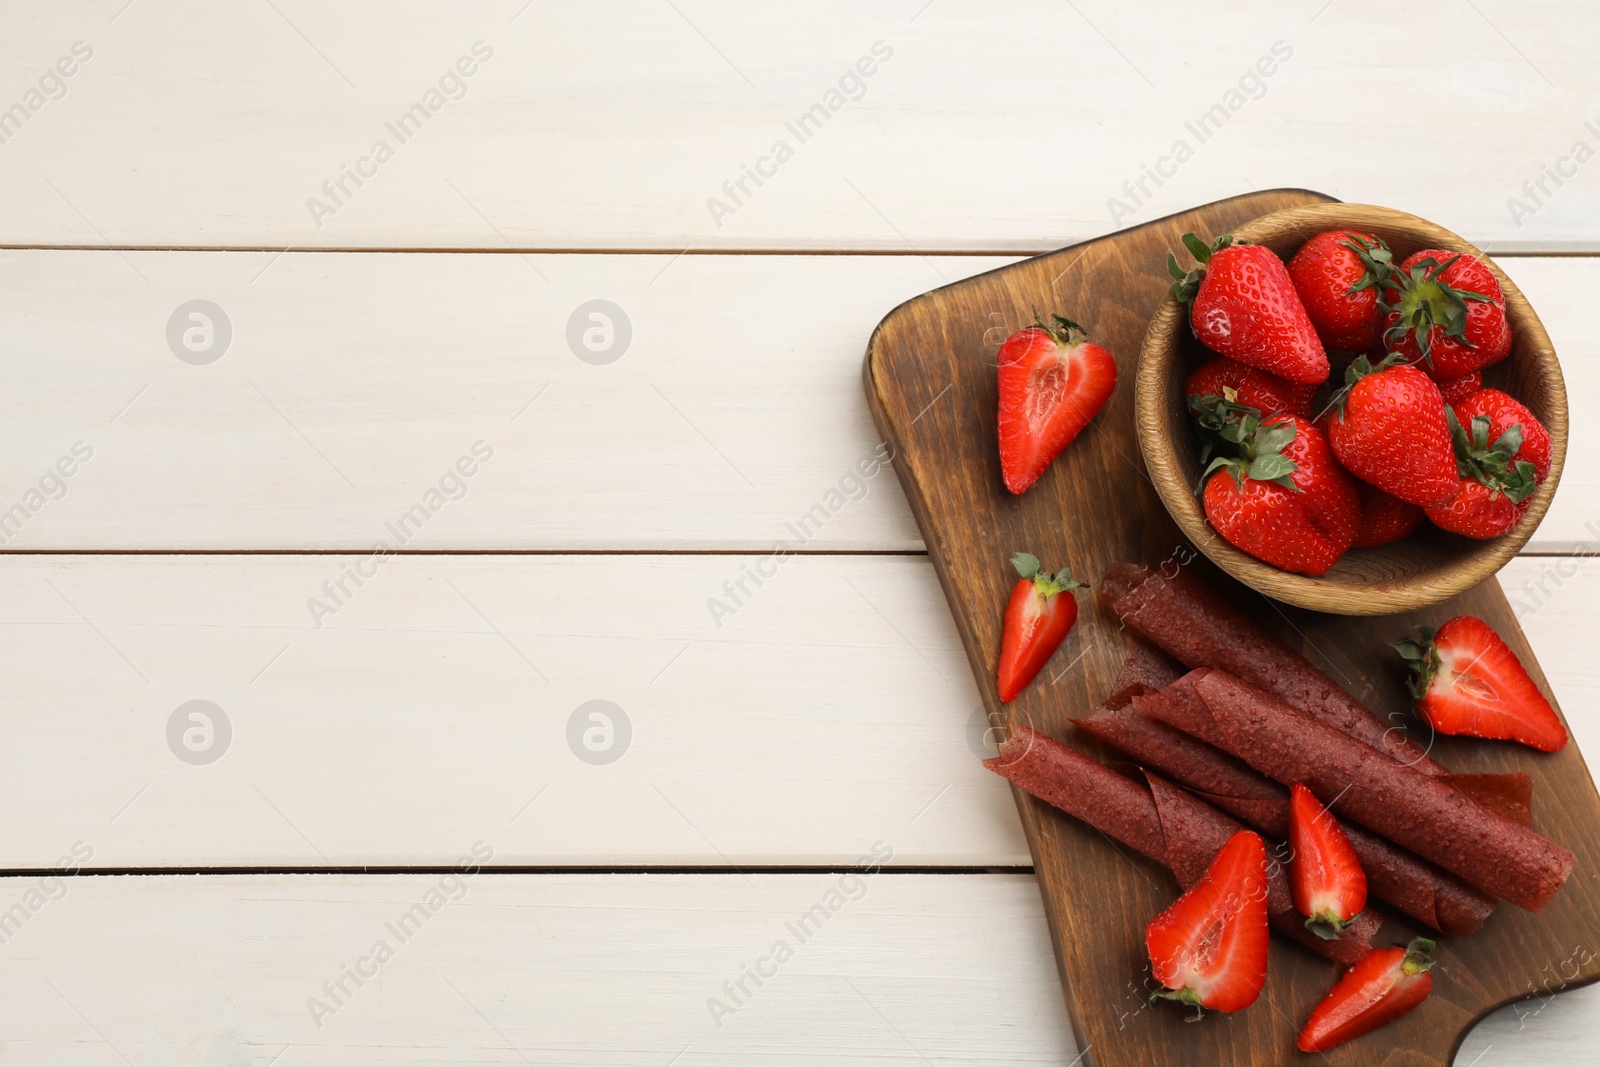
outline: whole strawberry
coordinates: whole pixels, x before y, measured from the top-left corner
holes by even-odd
[[[1533,464],[1536,481],[1542,485],[1550,471],[1552,442],[1549,432],[1528,409],[1517,400],[1500,390],[1485,388],[1450,404],[1461,427],[1470,427],[1476,417],[1482,416],[1489,419],[1488,440],[1497,440],[1514,426],[1521,427],[1522,444],[1515,457]]]
[[[1185,394],[1192,399],[1207,396],[1218,396],[1230,402],[1256,409],[1263,416],[1288,414],[1311,418],[1317,389],[1316,384],[1291,382],[1265,371],[1223,356],[1218,356],[1207,361],[1194,371],[1186,383]]]
[[[1392,270],[1392,253],[1386,244],[1375,235],[1343,230],[1320,233],[1307,241],[1290,261],[1288,271],[1309,318],[1326,350],[1369,352],[1380,350],[1385,314],[1379,303],[1382,285]]]
[[[1481,371],[1475,371],[1458,378],[1440,380],[1436,379],[1445,403],[1449,405],[1454,405],[1484,388]]]
[[[1413,533],[1425,518],[1423,508],[1401,500],[1366,482],[1360,482],[1361,524],[1352,546],[1359,548],[1377,547],[1397,541]]]
[[[1204,478],[1203,505],[1209,522],[1226,540],[1247,553],[1284,570],[1316,576],[1326,573],[1351,546],[1361,522],[1360,503],[1355,481],[1338,466],[1322,434],[1311,423],[1293,416],[1276,416],[1262,423],[1252,413],[1241,416],[1237,432],[1239,456],[1213,460]]]
[[[1447,503],[1426,508],[1427,517],[1440,528],[1476,539],[1490,539],[1507,533],[1522,520],[1539,480],[1534,463],[1522,458],[1523,428],[1515,424],[1491,440],[1491,421],[1488,415],[1475,415],[1468,426],[1462,426],[1453,410],[1447,409],[1460,473],[1458,491]]]
[[[1475,256],[1428,248],[1409,256],[1385,282],[1384,299],[1387,310],[1384,338],[1387,349],[1407,362],[1418,364],[1433,378],[1442,381],[1461,377],[1506,358],[1512,339],[1505,312],[1503,291],[1493,272]]]
[[[1175,279],[1171,294],[1180,302],[1192,301],[1191,324],[1196,336],[1211,349],[1294,382],[1319,383],[1328,379],[1331,365],[1283,262],[1270,249],[1224,236],[1209,247],[1191,232],[1183,236],[1184,243],[1200,266],[1186,273],[1178,265],[1176,257],[1169,254],[1168,271]]]
[[[1460,482],[1446,408],[1436,384],[1415,367],[1385,360],[1375,367],[1364,357],[1358,357],[1346,372],[1347,385],[1327,423],[1328,440],[1340,463],[1352,474],[1402,500],[1423,507],[1446,504],[1459,493]]]
[[[1004,483],[1013,494],[1021,494],[1032,486],[1061,452],[1077,437],[1109,399],[1117,382],[1116,360],[1105,348],[1089,342],[1083,328],[1070,319],[1055,314],[1049,324],[1042,320],[1009,336],[998,351],[998,445]]]

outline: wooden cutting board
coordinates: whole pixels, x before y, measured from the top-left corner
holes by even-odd
[[[1145,326],[1168,288],[1164,259],[1186,230],[1218,235],[1257,215],[1330,199],[1307,191],[1278,190],[1237,197],[980,275],[915,298],[890,312],[873,334],[864,363],[868,398],[944,588],[990,717],[1005,732],[1021,721],[1103,758],[1114,758],[1070,724],[1071,716],[1103,701],[1127,651],[1128,637],[1091,594],[1080,594],[1081,621],[1035,683],[1011,705],[1001,705],[993,688],[1003,609],[1015,577],[1007,559],[1020,549],[1035,552],[1050,570],[1068,563],[1078,578],[1094,582],[1116,560],[1192,566],[1382,715],[1412,716],[1398,661],[1386,643],[1400,634],[1468,612],[1484,618],[1507,640],[1548,695],[1550,690],[1497,582],[1490,581],[1436,608],[1400,616],[1369,618],[1321,615],[1280,606],[1220,575],[1180,536],[1146,476],[1133,430],[1133,378]],[[1178,896],[1171,873],[1017,790],[1082,1063],[1110,1067],[1245,1065],[1312,1062],[1294,1047],[1298,1030],[1340,973],[1336,964],[1274,937],[1267,989],[1252,1009],[1191,1024],[1177,1005],[1147,1003],[1153,984],[1143,950],[1143,927]],[[1434,995],[1399,1023],[1317,1058],[1326,1064],[1397,1067],[1449,1063],[1466,1030],[1495,1007],[1600,979],[1600,798],[1575,744],[1552,756],[1508,744],[1439,738],[1433,754],[1457,771],[1527,771],[1535,781],[1535,827],[1577,854],[1576,871],[1554,904],[1537,916],[1503,904],[1473,938],[1440,939]],[[1003,489],[997,455],[995,359],[1001,341],[1043,312],[1074,317],[1119,359],[1119,385],[1109,404],[1028,493],[1017,499]],[[1375,944],[1403,944],[1421,930],[1388,912]]]

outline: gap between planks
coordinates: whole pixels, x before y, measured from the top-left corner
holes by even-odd
[[[849,249],[704,247],[698,248],[650,247],[630,248],[582,247],[440,247],[420,246],[398,247],[311,247],[256,245],[207,246],[200,245],[0,243],[0,251],[176,252],[233,253],[291,253],[380,255],[399,254],[531,256],[661,256],[880,257],[920,258],[931,257],[998,258],[1007,257],[1030,258],[1055,252],[1097,239],[1088,237],[1066,244],[1033,248],[987,249],[920,247],[912,249],[886,248]],[[1600,247],[1590,250],[1495,250],[1478,246],[1494,258],[1600,258]]]
[[[21,868],[0,870],[0,878],[57,877],[86,878],[144,876],[199,875],[247,876],[276,875],[335,876],[361,875],[372,876],[454,874],[462,869],[457,865],[369,865],[365,866],[191,866],[56,869],[52,868]],[[486,875],[824,875],[856,873],[860,868],[850,865],[573,865],[569,866],[497,865],[479,867],[476,873]],[[990,866],[900,865],[880,867],[879,873],[893,875],[948,875],[955,876],[1034,875],[1033,866]]]

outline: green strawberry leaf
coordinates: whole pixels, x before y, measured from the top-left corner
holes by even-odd
[[[1420,700],[1426,697],[1434,675],[1441,665],[1434,642],[1436,630],[1430,627],[1421,627],[1415,636],[1394,640],[1391,645],[1413,671],[1408,684],[1414,698]]]

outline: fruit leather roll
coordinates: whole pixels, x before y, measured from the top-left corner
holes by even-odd
[[[1027,726],[1019,726],[1000,747],[999,755],[984,761],[986,766],[1028,792],[1171,869],[1185,889],[1200,879],[1217,851],[1235,833],[1245,828],[1223,813],[1171,785],[1149,776],[1142,784]],[[1337,940],[1324,940],[1309,931],[1294,907],[1281,864],[1269,864],[1268,912],[1273,929],[1338,962],[1351,965],[1367,953],[1381,919],[1369,909],[1359,915]]]
[[[1531,911],[1541,911],[1562,887],[1576,860],[1570,851],[1480,803],[1449,782],[1395,762],[1348,735],[1221,671],[1210,671],[1194,683],[1199,702],[1189,700],[1141,702],[1141,708],[1165,722],[1213,744],[1284,785],[1303,783],[1331,810],[1452,873],[1483,892]]]
[[[1289,831],[1289,795],[1287,789],[1229,755],[1156,719],[1144,710],[1149,703],[1170,699],[1146,690],[1119,695],[1077,721],[1080,728],[1131,757],[1147,769],[1161,773],[1200,798],[1263,833],[1286,839]],[[1366,874],[1371,894],[1445,935],[1466,935],[1477,931],[1494,908],[1496,902],[1407,851],[1351,823],[1341,824]]]
[[[1385,723],[1310,662],[1265,632],[1216,591],[1188,571],[1179,569],[1170,578],[1135,564],[1117,563],[1108,568],[1100,590],[1104,603],[1129,626],[1190,668],[1213,668],[1227,672],[1279,697],[1282,701],[1426,773],[1435,775],[1447,772],[1401,730]]]

